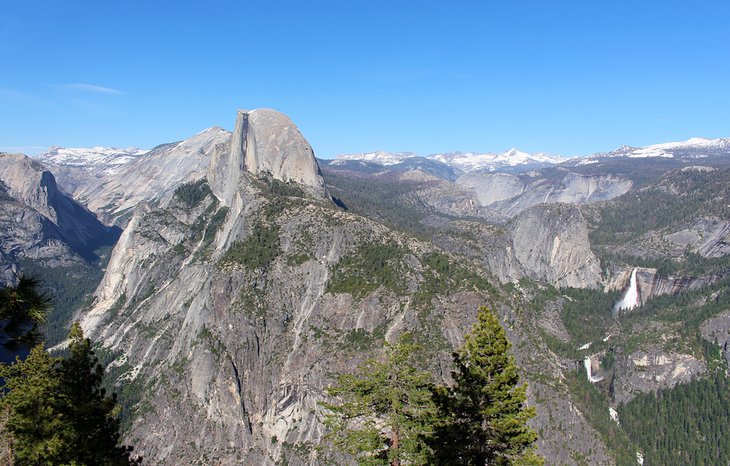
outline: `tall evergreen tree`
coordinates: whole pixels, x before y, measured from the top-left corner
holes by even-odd
[[[338,403],[323,405],[330,410],[324,423],[331,431],[328,437],[339,448],[355,457],[360,465],[377,465],[426,464],[428,457],[427,437],[430,433],[435,409],[431,396],[430,374],[416,368],[415,353],[417,346],[411,343],[410,335],[404,334],[395,345],[388,345],[384,361],[371,359],[362,364],[354,374],[339,375],[335,384],[327,390],[328,394],[338,399]]]
[[[140,464],[142,459],[130,459],[131,447],[117,446],[119,438],[115,396],[107,397],[101,386],[104,371],[98,363],[89,340],[84,338],[80,326],[75,323],[70,334],[70,356],[66,360],[50,357],[41,343],[32,349],[29,356],[23,361],[18,357],[13,365],[0,364],[0,412],[6,416],[2,427],[10,439],[9,445],[3,445],[13,456],[17,464],[30,465],[95,465],[108,466]]]
[[[7,417],[5,428],[12,437],[11,449],[18,464],[29,465],[48,465],[68,463],[71,448],[68,440],[70,433],[65,417],[68,404],[57,370],[57,358],[51,358],[40,343],[32,349],[28,357],[23,361],[18,358],[15,364],[9,365],[0,364],[0,378],[4,380],[4,384],[0,389],[2,396],[0,400],[0,409],[7,410]]]
[[[480,307],[477,316],[477,320],[461,349],[454,354],[455,370],[452,374],[455,384],[451,387],[438,387],[435,392],[435,399],[442,416],[442,424],[436,428],[433,436],[434,462],[447,465],[479,465],[542,464],[543,460],[533,451],[537,435],[526,423],[535,415],[535,409],[526,407],[526,384],[518,385],[517,367],[510,351],[511,346],[497,317],[486,307]]]
[[[67,416],[67,421],[72,425],[70,442],[74,447],[74,459],[81,464],[129,465],[131,448],[119,446],[119,424],[116,395],[106,396],[105,389],[101,387],[104,371],[96,358],[89,339],[84,338],[80,325],[76,322],[72,327],[69,337],[70,356],[61,362],[61,380],[63,389],[69,401]]]

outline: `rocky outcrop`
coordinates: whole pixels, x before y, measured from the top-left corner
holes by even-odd
[[[726,270],[712,275],[689,277],[661,276],[657,273],[657,269],[651,268],[636,268],[636,283],[640,305],[644,305],[648,301],[653,298],[664,295],[675,295],[687,292],[693,290],[697,290],[717,282],[730,274],[730,270]],[[604,284],[607,291],[620,289],[624,290],[628,289],[633,268],[631,269],[625,269],[615,275]]]
[[[509,219],[497,213],[488,208],[481,205],[473,192],[442,179],[436,175],[417,169],[411,169],[398,174],[395,178],[402,186],[412,185],[412,191],[403,197],[409,198],[405,202],[411,201],[434,210],[440,214],[455,217],[479,218],[495,224],[505,223]],[[383,177],[388,175],[379,175]]]
[[[688,291],[702,288],[715,282],[724,276],[730,274],[730,270],[721,275],[716,275],[696,277],[664,277],[657,275],[653,269],[640,269],[637,273],[637,281],[642,304],[645,304],[648,300],[660,295],[676,295]]]
[[[705,258],[715,258],[724,256],[730,254],[730,221],[724,220],[717,218],[699,218],[694,220],[687,226],[674,232],[664,235],[664,240],[676,246],[675,254],[681,254],[689,248],[693,251]]]
[[[544,203],[566,203],[575,205],[612,199],[621,195],[628,191],[633,184],[630,180],[610,175],[583,175],[555,168],[541,171],[533,171],[519,176],[505,173],[469,172],[459,178],[455,183],[473,190],[476,194],[481,204],[507,216],[512,217],[533,206]]]
[[[7,194],[43,215],[50,220],[56,222],[59,216],[53,205],[63,201],[59,195],[54,176],[41,164],[22,154],[1,154],[0,159],[0,179],[7,188]]]
[[[534,207],[523,212],[508,225],[512,244],[505,252],[513,256],[528,278],[544,281],[560,287],[566,286],[582,288],[594,288],[598,286],[601,276],[600,264],[590,247],[586,222],[577,208],[561,204]]]
[[[197,180],[205,176],[213,152],[215,148],[228,142],[231,133],[221,128],[214,127],[203,131],[181,142],[162,145],[124,165],[112,173],[102,174],[91,183],[77,188],[74,192],[74,197],[100,216],[104,221],[124,226],[130,220],[133,210],[142,202],[163,204],[169,201],[174,191],[181,183]]]
[[[666,351],[656,348],[644,348],[646,349],[633,352],[624,357],[617,359],[613,384],[613,399],[618,404],[626,403],[640,393],[648,393],[663,389],[671,388],[680,383],[687,383],[706,371],[706,365],[704,361],[692,355]]]
[[[120,234],[119,228],[104,226],[94,215],[58,189],[53,175],[38,162],[23,155],[0,154],[0,287],[16,284],[22,275],[37,278],[39,290],[51,299],[52,306],[47,316],[48,324],[42,327],[47,345],[52,345],[63,339],[67,331],[65,327],[71,315],[94,289],[101,279],[103,259]],[[19,345],[12,344],[12,349],[1,344],[8,337],[0,332],[0,361],[7,362],[14,361],[16,356],[24,357],[31,348],[24,343]]]
[[[720,347],[723,355],[726,360],[729,368],[730,366],[730,310],[728,310],[703,322],[700,328],[701,334],[706,340],[716,344]]]
[[[513,198],[522,194],[526,187],[519,177],[515,175],[504,173],[493,173],[471,172],[463,175],[457,179],[456,183],[472,190],[476,193],[479,201],[482,205],[487,206],[502,201]]]
[[[94,250],[101,246],[114,244],[120,233],[119,229],[106,227],[90,212],[58,189],[53,175],[38,162],[22,154],[0,154],[0,214],[0,249],[5,262],[5,275],[22,258],[40,260],[50,267],[69,264],[81,258],[92,261],[95,257]]]
[[[326,192],[325,185],[311,147],[291,120],[285,115],[270,109],[259,109],[251,111],[239,110],[234,131],[230,139],[230,145],[227,149],[222,147],[215,151],[208,173],[212,191],[227,205],[231,203],[237,190],[240,175],[244,170],[252,174],[269,173],[276,179],[286,182],[291,181],[301,184],[317,195],[324,196]]]
[[[515,283],[524,278],[550,284],[557,287],[597,288],[602,279],[599,260],[591,250],[585,220],[577,208],[562,204],[536,206],[525,211],[504,225],[491,225],[471,220],[448,220],[429,218],[429,226],[438,230],[431,240],[440,247],[453,253],[473,258],[482,264],[501,283]]]

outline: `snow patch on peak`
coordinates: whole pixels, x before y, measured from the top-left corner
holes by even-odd
[[[148,153],[148,150],[133,147],[127,148],[120,148],[96,146],[88,148],[66,148],[53,146],[47,151],[35,157],[43,163],[76,166],[105,165],[123,165]]]
[[[423,158],[443,163],[466,172],[474,170],[485,170],[494,171],[502,168],[535,165],[542,165],[559,164],[567,159],[557,156],[551,156],[544,153],[529,154],[512,147],[510,150],[500,153],[453,152],[430,154]],[[335,161],[352,160],[373,162],[385,166],[398,164],[412,157],[417,157],[417,154],[410,152],[393,152],[378,151],[369,153],[353,154],[341,154],[336,157]]]
[[[695,138],[691,138],[686,141],[685,140],[685,144],[691,145],[700,144],[711,142],[711,140],[699,137],[693,137]]]
[[[341,154],[336,156],[335,160],[353,160],[374,162],[383,165],[394,165],[400,163],[406,159],[417,156],[416,154],[411,152],[397,152],[375,151],[373,152],[346,154]]]
[[[623,146],[613,151],[603,154],[596,154],[589,158],[602,157],[618,157],[641,158],[657,157],[672,158],[677,156],[677,152],[682,156],[687,151],[698,153],[693,157],[705,157],[715,152],[725,152],[730,151],[730,139],[709,139],[698,137],[694,137],[684,141],[660,143],[641,147]]]
[[[428,158],[440,161],[459,169],[466,171],[479,170],[487,170],[492,171],[507,167],[516,167],[521,165],[540,164],[544,165],[561,163],[566,160],[558,156],[550,156],[543,153],[530,154],[519,150],[515,148],[512,148],[507,151],[500,153],[475,153],[471,152],[467,153],[456,152],[441,154],[433,154],[426,157]]]

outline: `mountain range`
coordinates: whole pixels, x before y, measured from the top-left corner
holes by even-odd
[[[727,140],[692,140],[569,159],[511,151],[501,154],[439,154],[421,158],[409,153],[371,153],[320,160],[290,118],[273,110],[238,111],[233,132],[211,127],[183,141],[158,145],[153,149],[54,149],[36,158],[0,153],[0,216],[3,220],[0,265],[6,284],[23,272],[39,273],[63,309],[54,314],[55,329],[80,321],[106,368],[109,388],[119,393],[126,442],[153,464],[318,464],[345,460],[327,457],[321,404],[335,375],[346,372],[408,330],[423,349],[424,364],[437,382],[451,382],[451,351],[460,345],[481,304],[496,310],[510,338],[531,405],[537,407],[538,448],[550,464],[637,464],[637,453],[651,463],[651,447],[627,419],[658,389],[669,395],[725,372],[730,358],[730,150]],[[700,458],[692,445],[678,441],[676,448]],[[61,343],[60,332],[48,329],[49,344]]]
[[[501,153],[454,152],[438,153],[422,156],[412,152],[395,152],[379,151],[364,153],[341,154],[332,159],[321,159],[320,163],[336,166],[353,166],[352,161],[362,162],[387,167],[426,164],[437,167],[440,163],[450,167],[449,173],[461,174],[475,170],[484,171],[517,172],[557,165],[568,162],[572,164],[589,164],[606,157],[618,157],[641,158],[654,157],[698,159],[727,154],[730,149],[730,139],[708,139],[695,137],[686,141],[662,143],[641,147],[623,146],[608,153],[597,153],[584,157],[564,157],[542,153],[526,153],[513,148]],[[111,175],[121,166],[134,161],[160,149],[159,145],[152,151],[134,148],[93,147],[89,148],[71,148],[53,147],[37,156],[37,159],[46,165],[55,167],[61,173],[61,167],[83,168],[98,174],[103,171]],[[199,134],[226,132],[221,128],[212,127]],[[67,181],[66,185],[73,185]]]
[[[450,167],[463,173],[476,170],[487,171],[523,171],[561,164],[569,160],[578,163],[590,163],[594,160],[604,157],[626,157],[635,158],[654,157],[703,158],[726,154],[730,148],[730,139],[716,139],[692,138],[686,141],[657,144],[644,147],[623,146],[609,153],[598,153],[585,157],[573,157],[569,158],[541,153],[526,153],[514,148],[498,153],[452,152],[431,154],[423,157],[411,152],[391,152],[381,151],[338,155],[330,164],[343,165],[350,161],[370,162],[384,166],[396,165],[418,158],[444,163]]]

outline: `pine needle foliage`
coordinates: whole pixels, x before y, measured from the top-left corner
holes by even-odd
[[[429,450],[426,439],[430,435],[436,412],[431,395],[431,377],[429,373],[417,368],[416,353],[418,346],[412,343],[412,337],[405,333],[394,345],[387,344],[384,360],[369,359],[359,366],[355,373],[338,376],[335,384],[327,390],[328,395],[335,398],[336,402],[323,404],[329,411],[324,424],[329,430],[328,439],[339,449],[355,458],[359,465],[419,465],[428,463]]]
[[[6,344],[22,342],[33,344],[37,343],[43,338],[38,327],[46,322],[51,305],[49,296],[39,291],[39,280],[33,277],[21,276],[16,286],[3,287],[0,291],[0,329],[6,333],[9,340]]]
[[[25,361],[18,359],[12,366],[0,365],[0,375],[4,380],[4,385],[0,389],[4,392],[0,404],[0,408],[9,410],[5,428],[7,432],[12,438],[12,450],[17,464],[37,465],[54,464],[64,464],[58,460],[70,458],[71,446],[68,440],[68,430],[64,418],[67,399],[62,389],[61,382],[57,372],[58,358],[51,358],[40,343],[32,349]]]
[[[136,460],[130,460],[131,447],[119,446],[119,410],[116,400],[116,395],[107,396],[102,384],[104,371],[93,351],[90,340],[85,338],[79,324],[75,322],[69,335],[70,343],[70,356],[60,363],[60,373],[63,389],[69,401],[66,411],[66,420],[72,427],[69,431],[70,442],[74,447],[73,459],[80,464],[90,464],[119,465],[138,464]]]
[[[477,319],[460,350],[454,353],[455,370],[452,374],[455,384],[451,387],[437,387],[433,396],[440,410],[441,424],[436,427],[432,440],[434,455],[432,463],[447,465],[484,465],[543,464],[543,459],[535,453],[534,444],[538,435],[526,424],[535,414],[535,408],[525,406],[527,384],[518,385],[519,379],[514,358],[510,353],[511,346],[497,317],[487,307],[479,307]]]
[[[10,365],[0,364],[0,410],[4,417],[4,435],[10,438],[9,447],[15,463],[25,465],[95,465],[109,466],[141,464],[141,458],[130,458],[131,447],[119,446],[119,430],[118,409],[115,397],[108,397],[101,385],[104,372],[93,352],[90,340],[85,339],[79,325],[75,323],[70,334],[70,356],[64,360],[50,356],[41,344],[36,345],[24,361],[17,357],[15,363]]]

